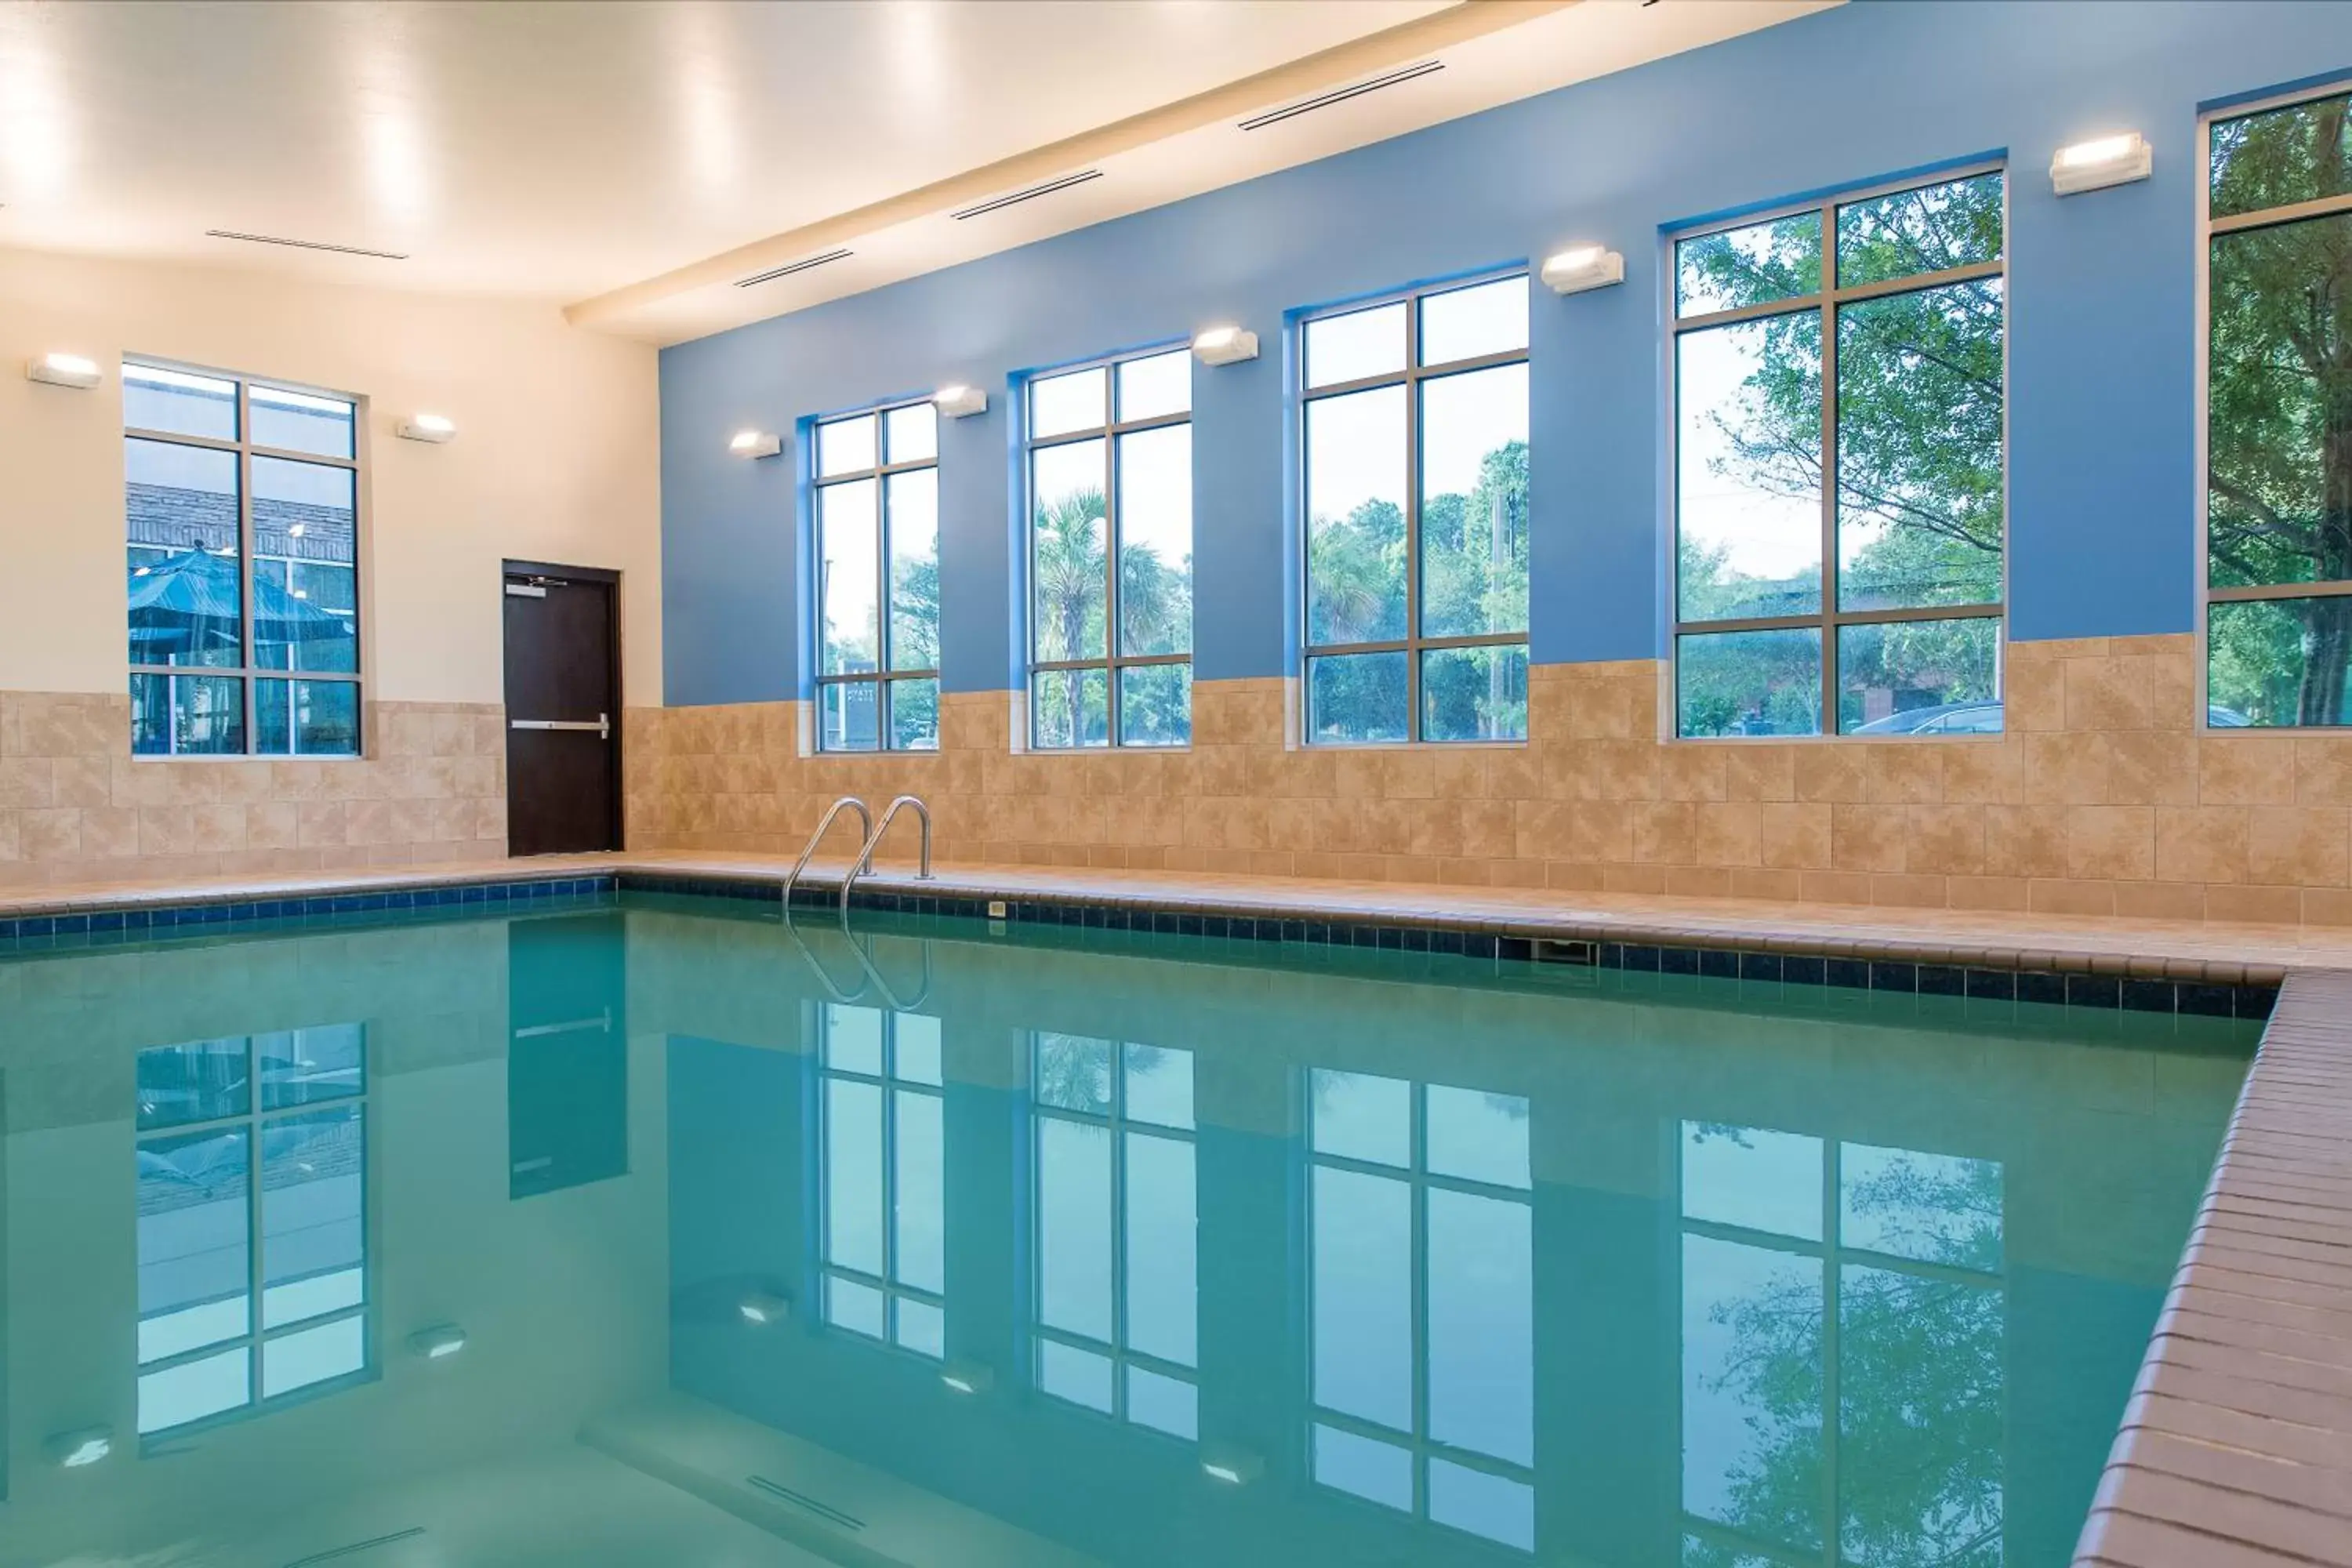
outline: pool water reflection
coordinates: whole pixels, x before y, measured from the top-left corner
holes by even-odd
[[[1461,1563],[1983,1565],[2062,1562],[2079,1526],[2253,1042],[2245,1024],[1826,993],[1350,952],[1286,969],[1181,938],[1010,937],[955,924],[797,933],[748,909],[637,898],[522,918],[434,921],[29,957],[0,965],[1,1565],[133,1559],[283,1564],[342,1552],[363,1563]]]

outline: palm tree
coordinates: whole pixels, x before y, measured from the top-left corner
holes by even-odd
[[[1105,658],[1112,649],[1108,620],[1108,565],[1105,498],[1099,487],[1075,489],[1039,505],[1034,516],[1031,563],[1035,658],[1043,661]],[[1126,545],[1120,552],[1119,616],[1121,650],[1181,651],[1189,643],[1191,604],[1189,572],[1174,568],[1148,545]],[[1086,681],[1076,676],[1067,681],[1062,743],[1077,744],[1085,733]]]
[[[1404,518],[1393,502],[1375,500],[1361,503],[1344,520],[1318,519],[1311,530],[1309,548],[1310,612],[1309,641],[1320,644],[1346,644],[1402,635],[1402,563]]]

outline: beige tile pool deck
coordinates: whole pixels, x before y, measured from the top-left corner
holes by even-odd
[[[1730,947],[2226,984],[2281,984],[2280,997],[2244,1089],[2074,1561],[2110,1568],[2352,1568],[2352,930],[1811,904],[1262,878],[1230,874],[954,864],[919,883],[908,865],[885,862],[871,878],[876,889],[1028,900],[1068,900],[1218,913],[1404,921],[1548,938]],[[625,872],[782,881],[788,859],[748,853],[635,852],[336,872],[81,885],[0,894],[0,916]],[[838,860],[811,867],[812,883],[837,885]]]

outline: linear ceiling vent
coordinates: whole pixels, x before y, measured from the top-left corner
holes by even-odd
[[[734,285],[739,288],[749,288],[808,270],[851,257],[855,252],[843,247],[738,279]]]
[[[754,1489],[793,1505],[842,1529],[852,1531],[863,1531],[866,1523],[857,1517],[829,1506],[807,1495],[762,1476],[753,1475],[747,1478],[747,1484]]]
[[[351,246],[239,232],[214,229],[205,231],[207,237],[246,242],[384,259],[404,260],[409,258],[408,253],[396,253]]]
[[[305,1556],[287,1564],[284,1568],[309,1568],[312,1565],[338,1561],[386,1545],[424,1536],[426,1532],[423,1527],[412,1527],[407,1529]]]
[[[1239,121],[1239,128],[1246,132],[1261,129],[1381,89],[1430,75],[1444,68],[1442,60],[1432,58],[1404,67],[1394,71],[1313,97]]]
[[[1006,195],[952,213],[950,216],[960,221],[977,217],[1104,177],[1100,169],[1088,169]]]

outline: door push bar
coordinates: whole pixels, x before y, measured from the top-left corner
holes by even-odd
[[[509,724],[510,730],[524,731],[579,732],[596,732],[601,739],[609,740],[611,731],[609,714],[601,713],[595,721],[572,721],[512,720]]]

